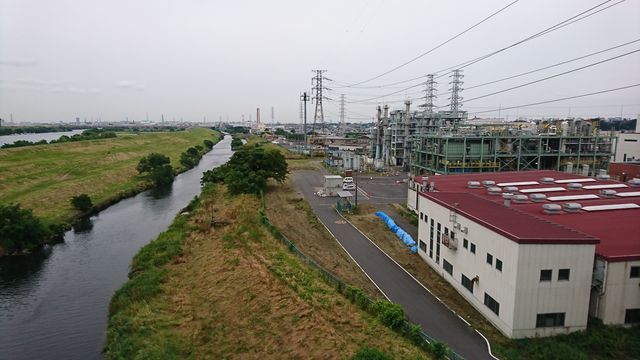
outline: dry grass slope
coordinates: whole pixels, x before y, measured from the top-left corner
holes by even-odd
[[[133,301],[127,301],[137,292],[125,285],[113,299],[106,354],[108,358],[151,358],[156,355],[197,358],[230,358],[247,359],[264,358],[287,359],[327,358],[336,359],[348,358],[364,345],[379,348],[399,359],[423,358],[424,354],[404,339],[352,304],[324,281],[318,273],[305,265],[274,238],[259,221],[259,202],[255,196],[230,197],[220,188],[205,193],[198,209],[184,228],[187,232],[178,257],[156,271],[161,278],[158,291],[147,291],[148,295]],[[132,283],[149,271],[133,274]],[[141,263],[134,259],[133,270]],[[156,247],[160,253],[167,246]]]

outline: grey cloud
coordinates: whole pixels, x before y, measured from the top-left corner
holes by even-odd
[[[142,91],[146,88],[144,87],[146,86],[138,84],[132,81],[126,80],[122,80],[117,82],[115,85],[118,88],[128,90],[133,90]]]

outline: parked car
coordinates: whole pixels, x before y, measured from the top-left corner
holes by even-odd
[[[356,189],[355,184],[351,182],[352,183],[343,183],[343,190],[354,190]]]

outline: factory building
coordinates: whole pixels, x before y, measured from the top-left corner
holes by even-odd
[[[508,337],[517,338],[555,335],[586,329],[588,316],[594,316],[611,325],[628,325],[640,323],[640,179],[632,179],[626,182],[611,181],[607,175],[592,177],[554,171],[529,171],[467,174],[419,177],[410,183],[408,204],[419,216],[419,255],[447,281],[473,306]]]
[[[427,174],[434,173],[443,174],[473,172],[489,172],[552,169],[550,170],[581,169],[592,173],[606,168],[615,150],[616,137],[611,133],[601,134],[597,127],[597,121],[568,119],[563,121],[542,121],[538,125],[528,122],[516,122],[496,124],[476,124],[470,122],[439,130],[420,133],[415,140],[412,166],[414,174]]]

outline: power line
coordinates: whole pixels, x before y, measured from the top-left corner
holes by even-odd
[[[493,17],[510,7],[520,0],[515,0],[510,3],[497,11],[486,17],[479,22],[475,24],[454,36],[423,53],[381,74],[360,82],[348,85],[347,87],[355,86],[363,84],[379,78],[397,70],[425,56],[443,46],[459,37],[492,18]]]
[[[437,73],[447,72],[436,77],[439,78],[448,74],[453,69],[462,69],[502,52],[521,44],[542,36],[579,21],[587,18],[611,7],[620,4],[626,0],[621,0],[611,5],[592,13],[586,14],[614,0],[607,0],[580,13],[562,21],[535,34],[500,49],[479,57],[447,68],[436,72]]]
[[[476,88],[500,82],[531,74],[537,72],[555,67],[586,58],[612,50],[631,44],[638,42],[640,39],[636,39],[619,45],[595,52],[575,58],[557,63],[540,68],[507,77],[492,81],[476,85],[471,86],[466,88],[466,90],[470,90]]]
[[[578,71],[601,64],[607,62],[626,56],[639,52],[640,52],[640,49],[613,57],[593,63],[580,67],[536,80],[519,85],[498,91],[483,95],[479,96],[466,100],[466,102],[469,102],[483,98],[510,91],[516,89],[551,79],[564,75]]]
[[[397,94],[402,92],[425,84],[425,82],[420,82],[420,83],[407,87],[397,91],[379,96],[374,97],[366,99],[350,101],[347,103],[353,103],[366,102],[371,100],[375,100],[381,98],[391,95]]]
[[[640,83],[634,84],[621,87],[589,93],[567,97],[556,99],[526,104],[516,106],[506,107],[498,107],[500,108],[490,110],[475,112],[472,114],[477,114],[494,112],[499,111],[521,108],[537,105],[549,103],[561,101],[574,99],[584,97],[606,93],[640,86]]]

